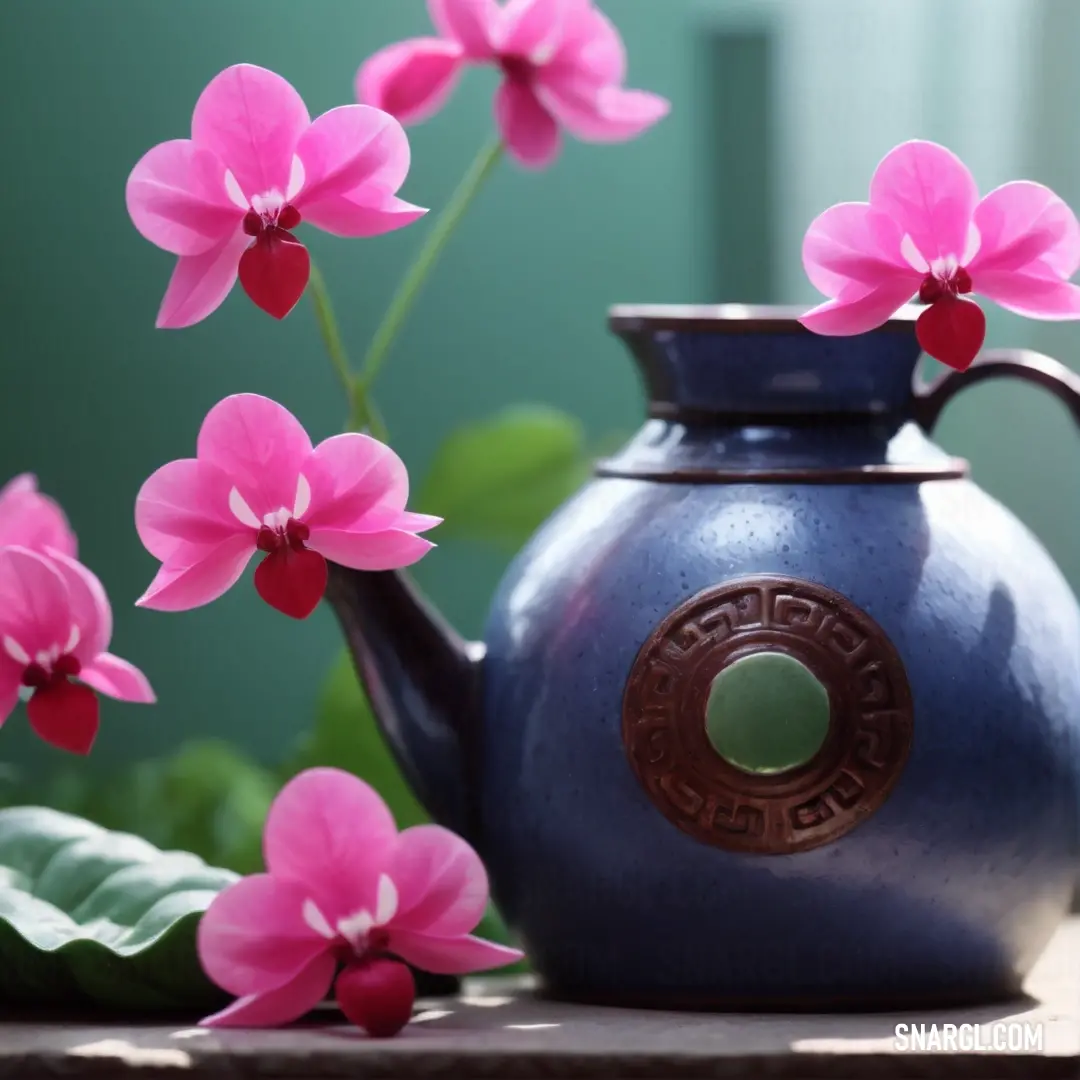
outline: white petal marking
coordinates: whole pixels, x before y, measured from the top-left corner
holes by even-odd
[[[24,648],[14,639],[8,635],[4,635],[2,641],[4,650],[9,657],[19,663],[25,665],[30,664],[31,658]]]
[[[261,215],[276,214],[281,208],[285,201],[284,197],[278,189],[274,188],[263,194],[254,195],[251,200],[251,208]]]
[[[298,155],[294,155],[292,160],[290,174],[285,197],[286,201],[290,201],[296,197],[303,187],[306,177],[304,165],[301,159]]]
[[[329,940],[335,939],[336,935],[325,916],[311,898],[305,900],[302,909],[302,916],[306,925],[319,935]]]
[[[301,473],[298,477],[298,481],[296,494],[292,516],[296,519],[300,519],[309,507],[311,499],[311,490],[310,485],[305,476]]]
[[[51,663],[51,656],[49,650],[42,650],[35,654],[34,661],[41,666],[48,668]]]
[[[899,252],[912,268],[918,271],[927,272],[930,268],[926,258],[920,252],[910,234],[905,234],[902,239]]]
[[[969,226],[967,236],[965,248],[960,263],[965,266],[970,263],[978,252],[981,246],[981,234],[973,221]]]
[[[80,629],[77,625],[73,624],[70,633],[69,638],[62,651],[64,654],[71,653],[78,645],[81,639],[81,633]]]
[[[374,920],[370,912],[364,908],[354,914],[338,921],[337,930],[346,940],[355,945],[357,941],[368,933],[374,924]]]
[[[249,203],[242,190],[237,180],[231,170],[226,170],[224,180],[226,192],[230,200],[239,208],[245,211],[249,209]]]
[[[283,507],[264,516],[262,524],[271,529],[279,531],[284,530],[291,515],[290,511]]]
[[[243,524],[258,529],[261,525],[260,521],[239,492],[234,486],[229,493],[229,507],[234,516]]]
[[[394,883],[388,875],[382,874],[379,879],[375,922],[375,926],[385,926],[396,914],[398,907],[398,892]]]

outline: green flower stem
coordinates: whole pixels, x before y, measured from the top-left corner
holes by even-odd
[[[404,276],[369,347],[356,380],[357,389],[362,399],[368,402],[370,389],[384,364],[388,354],[428,276],[469,207],[494,170],[503,153],[503,143],[497,136],[480,151],[429,234],[426,242]]]
[[[319,330],[324,346],[334,368],[347,393],[352,394],[353,378],[324,278],[315,263],[311,261],[308,287],[311,297]]]
[[[333,367],[346,392],[349,403],[348,429],[354,431],[367,430],[381,441],[386,442],[388,437],[387,429],[373,401],[352,373],[324,278],[316,265],[310,264],[309,288],[321,337]]]

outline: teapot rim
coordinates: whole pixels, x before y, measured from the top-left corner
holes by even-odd
[[[714,305],[646,304],[615,304],[608,309],[608,326],[614,333],[639,332],[646,330],[736,334],[753,333],[812,333],[797,320],[809,310],[801,306],[727,303]],[[913,335],[915,321],[924,308],[910,304],[902,307],[875,332],[897,332]]]

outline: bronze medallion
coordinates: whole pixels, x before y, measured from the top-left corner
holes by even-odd
[[[667,616],[646,641],[633,664],[623,698],[622,737],[632,769],[652,801],[671,822],[700,841],[734,851],[787,855],[837,840],[882,805],[904,768],[913,738],[913,704],[903,662],[879,625],[841,594],[811,582],[771,574],[736,579],[698,593]],[[715,677],[735,661],[758,652],[783,653],[799,661],[819,680],[829,696],[829,730],[817,753],[806,763],[779,773],[752,773],[729,763],[714,750],[706,730],[706,704]]]

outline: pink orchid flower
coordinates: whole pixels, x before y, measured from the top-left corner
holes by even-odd
[[[0,547],[15,545],[39,551],[50,548],[72,557],[77,556],[77,540],[62,509],[55,501],[39,492],[36,477],[28,472],[15,477],[0,489]]]
[[[266,553],[255,574],[256,589],[267,603],[293,618],[304,619],[314,610],[326,589],[327,560],[359,570],[385,570],[412,565],[435,545],[415,534],[440,524],[440,518],[407,512],[408,478],[404,464],[391,449],[369,436],[351,433],[334,436],[314,447],[299,421],[279,403],[252,393],[226,397],[208,412],[198,436],[195,458],[175,461],[160,468],[144,484],[136,500],[136,527],[144,546],[163,564],[138,605],[162,611],[189,610],[218,598],[237,581],[256,550]]]
[[[664,117],[671,107],[665,99],[647,92],[623,89],[627,57],[618,31],[590,0],[510,0],[501,6],[494,0],[428,0],[429,12],[440,36],[402,41],[375,54],[358,71],[356,86],[358,100],[388,111],[407,124],[426,120],[446,102],[464,65],[487,62],[500,68],[504,77],[495,99],[495,117],[507,149],[526,167],[541,168],[555,160],[560,148],[560,124],[582,141],[615,142],[632,139]]]
[[[1071,209],[1047,187],[1027,181],[1007,182],[980,199],[972,174],[954,154],[933,142],[911,141],[894,148],[880,163],[871,179],[869,203],[841,203],[823,212],[809,227],[803,246],[803,262],[812,283],[830,299],[806,314],[800,322],[823,335],[856,335],[881,325],[915,294],[928,306],[917,319],[917,335],[923,350],[958,371],[970,366],[985,339],[985,314],[967,295],[976,292],[1011,311],[1037,319],[1060,320],[1080,318],[1080,288],[1068,281],[1080,264],[1080,225]]]
[[[43,554],[18,546],[0,548],[0,725],[13,712],[22,686],[33,690],[27,705],[30,726],[45,741],[61,749],[80,754],[89,753],[99,728],[99,704],[95,691],[130,702],[152,703],[156,700],[147,678],[136,667],[106,651],[112,632],[112,614],[104,589],[95,575],[76,560],[56,550]]]
[[[398,833],[391,813],[375,789],[350,774],[334,768],[315,768],[299,774],[282,789],[269,810],[262,845],[267,872],[246,877],[217,896],[200,921],[196,946],[208,977],[239,1000],[201,1023],[207,1026],[258,1027],[283,1025],[299,1018],[323,1000],[336,977],[335,992],[344,1014],[374,1034],[393,1034],[409,1020],[414,992],[411,974],[401,961],[434,973],[453,974],[493,968],[520,960],[521,952],[471,936],[488,903],[488,881],[479,857],[463,839],[437,825],[418,825]]]
[[[394,197],[409,172],[409,142],[399,123],[386,113],[356,104],[335,108],[311,120],[301,96],[285,79],[261,67],[243,64],[226,68],[209,83],[195,104],[190,137],[157,144],[137,163],[126,184],[127,209],[137,229],[150,242],[179,257],[157,318],[157,327],[180,328],[197,323],[218,308],[238,278],[246,293],[258,306],[280,320],[288,314],[306,288],[310,266],[308,252],[292,233],[302,220],[335,235],[351,237],[373,236],[408,225],[427,212]]]

